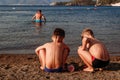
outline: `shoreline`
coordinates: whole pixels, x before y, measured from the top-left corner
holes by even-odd
[[[25,55],[23,54],[30,55],[34,55],[36,53],[33,51],[28,51],[22,50],[24,51],[5,51],[7,52],[3,51],[1,52],[0,50],[0,55],[23,55],[21,54]],[[120,56],[120,52],[110,52],[108,53],[112,56]],[[70,54],[69,56],[78,56],[78,54],[76,52],[75,54],[71,53]],[[27,53],[24,53],[25,52]]]
[[[81,66],[82,68],[83,63],[79,57],[80,56],[69,56],[67,60],[67,63],[70,64],[72,62],[76,63],[78,65],[78,69],[76,71],[72,72],[67,72],[67,71],[59,73],[50,73],[42,71],[39,69],[40,65],[37,55],[33,54],[0,54],[0,80],[17,80],[21,79],[22,80],[84,80],[82,79],[87,80],[119,80],[120,78],[120,56],[111,56],[110,59],[111,60],[109,65],[104,69],[106,70],[100,71],[95,71],[94,73],[88,72],[83,72]]]

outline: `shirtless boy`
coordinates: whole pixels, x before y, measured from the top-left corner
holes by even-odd
[[[38,47],[35,51],[39,58],[41,65],[40,69],[45,70],[47,72],[61,72],[63,68],[67,58],[70,50],[68,46],[63,42],[64,36],[65,38],[65,33],[63,29],[57,28],[56,28],[53,33],[52,38],[53,41],[51,42],[49,42],[43,45]]]
[[[81,35],[82,39],[82,44],[78,49],[78,54],[83,61],[86,65],[86,68],[83,69],[83,71],[90,71],[90,72],[94,71],[94,68],[102,68],[108,65],[109,63],[110,57],[109,59],[109,54],[106,48],[103,43],[98,40],[94,37],[93,31],[90,29],[84,29]]]
[[[41,10],[38,10],[34,16],[33,15],[32,20],[35,20],[35,22],[42,22],[43,19],[45,23],[46,21],[46,19],[44,15],[43,15]]]

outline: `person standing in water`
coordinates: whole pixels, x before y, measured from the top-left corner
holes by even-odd
[[[32,18],[33,21],[34,19],[34,22],[38,23],[36,22],[40,23],[38,22],[44,22],[42,21],[46,22],[46,19],[44,15],[43,15],[41,10],[38,10]]]
[[[94,68],[98,68],[101,69],[109,64],[110,59],[109,54],[105,46],[101,41],[97,40],[94,36],[94,34],[92,30],[88,28],[87,28],[85,29],[84,29],[81,35],[82,40],[82,44],[78,49],[78,54],[85,64],[86,66],[84,67],[87,67],[82,70],[84,71],[88,71],[93,72],[94,70]]]
[[[64,36],[65,38],[65,33],[63,29],[59,28],[56,28],[53,33],[52,38],[53,41],[51,42],[49,42],[41,46],[38,47],[38,49],[37,47],[35,51],[39,58],[41,65],[40,69],[45,70],[47,72],[62,72],[65,66],[64,67],[67,58],[69,54],[70,50],[68,46],[63,42]]]

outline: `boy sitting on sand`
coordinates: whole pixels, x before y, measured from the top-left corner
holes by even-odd
[[[47,72],[61,72],[63,68],[67,58],[70,50],[68,46],[63,42],[64,36],[65,38],[65,33],[63,29],[57,28],[56,28],[53,33],[52,38],[53,42],[50,42],[38,47],[35,51],[39,58],[41,65],[40,69],[45,70]]]
[[[90,72],[94,71],[94,68],[102,68],[108,65],[109,63],[109,59],[110,61],[109,55],[107,50],[103,44],[103,43],[98,40],[94,37],[93,31],[90,29],[84,29],[81,35],[82,39],[82,46],[80,46],[78,50],[78,54],[83,61],[86,65],[86,68],[83,69],[83,71],[90,71]]]

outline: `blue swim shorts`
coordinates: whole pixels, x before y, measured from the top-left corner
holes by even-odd
[[[61,67],[57,69],[48,69],[46,66],[44,70],[47,72],[62,72],[63,68]]]
[[[34,20],[34,22],[38,22],[38,23],[43,21],[41,20]]]

